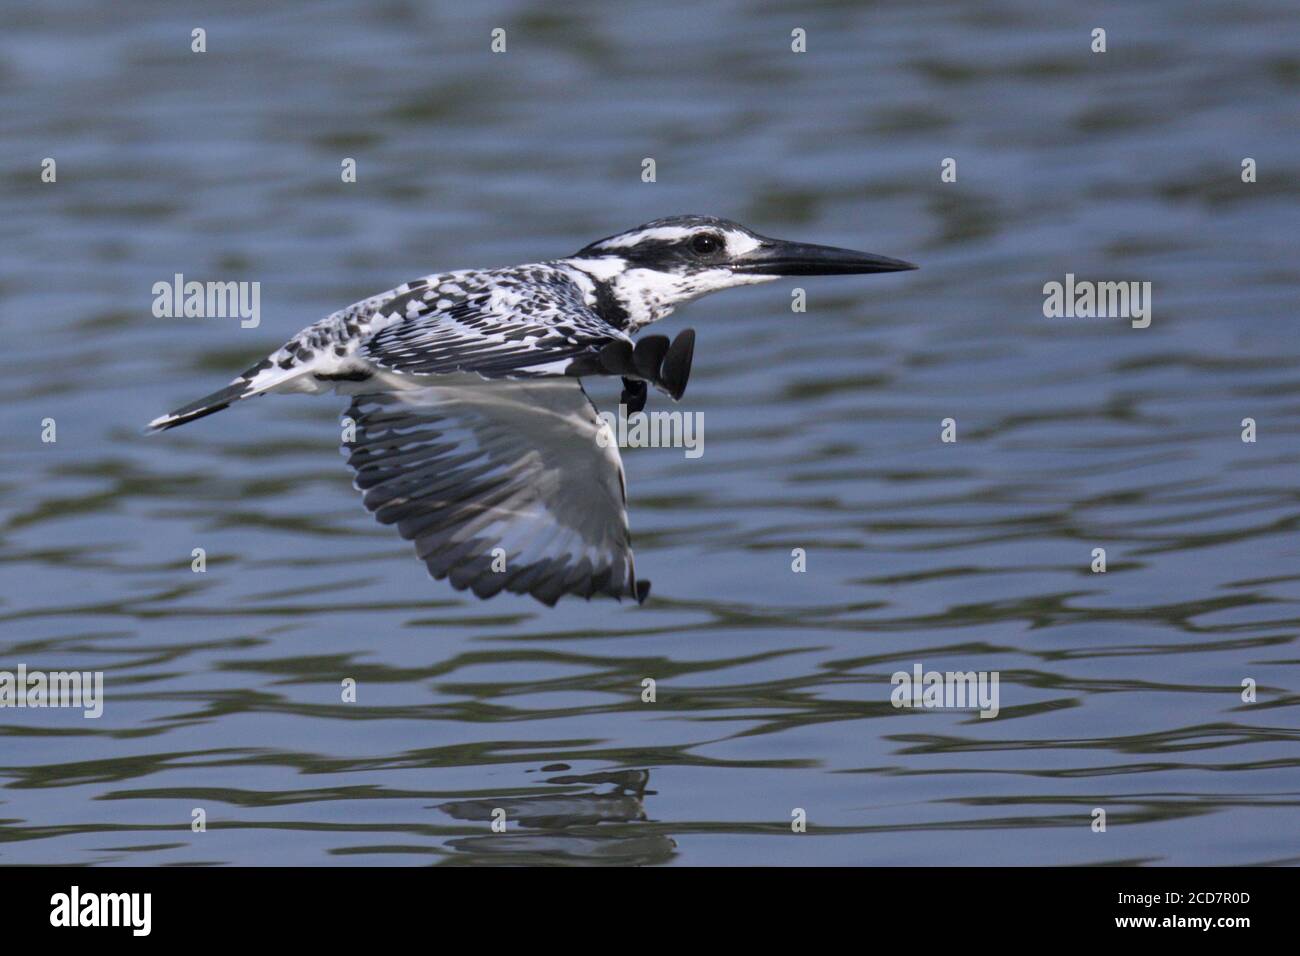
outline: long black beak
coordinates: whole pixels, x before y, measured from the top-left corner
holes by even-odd
[[[732,270],[739,273],[784,276],[869,274],[913,270],[919,268],[914,264],[898,259],[834,247],[769,239],[764,239],[761,246],[732,262]]]

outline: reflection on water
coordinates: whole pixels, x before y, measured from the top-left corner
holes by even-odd
[[[667,834],[650,832],[636,824],[646,820],[645,802],[650,773],[636,770],[585,774],[573,774],[550,777],[545,781],[563,793],[514,794],[496,799],[455,801],[439,805],[438,809],[459,820],[485,825],[489,821],[497,821],[496,831],[449,840],[445,846],[464,855],[449,862],[495,862],[514,865],[537,865],[565,863],[640,865],[667,862],[673,854],[676,844]],[[567,768],[563,763],[541,768],[543,772]]]
[[[1294,228],[1300,204],[1294,5],[1108,6],[1083,22],[1068,3],[828,5],[799,13],[757,2],[663,13],[654,5],[433,5],[172,5],[147,17],[74,1],[56,20],[37,9],[0,12],[0,101],[12,150],[0,157],[0,216],[20,240],[0,246],[0,418],[9,437],[0,477],[0,668],[103,670],[108,701],[99,721],[72,711],[0,710],[0,863],[1232,864],[1298,862],[1300,513]],[[920,262],[907,276],[807,280],[808,312],[790,312],[792,280],[701,301],[664,325],[699,330],[695,370],[682,408],[707,417],[706,455],[637,448],[625,453],[639,570],[655,584],[646,607],[565,601],[553,611],[508,595],[483,604],[427,580],[405,546],[364,514],[335,447],[341,401],[269,398],[152,439],[138,431],[155,414],[210,389],[325,312],[429,270],[517,262],[568,253],[596,237],[665,214],[727,215],[773,235],[859,247]],[[153,318],[151,286],[175,275],[261,282],[262,324]],[[1066,275],[1153,282],[1153,323],[1043,318],[1041,287]],[[926,669],[1000,673],[1000,715],[892,708],[890,676],[919,663]],[[1107,22],[1111,52],[1086,52],[1094,18]],[[791,27],[808,29],[809,53],[789,53]],[[194,24],[208,29],[209,53],[188,52]],[[510,52],[489,54],[488,35],[506,27]],[[58,183],[40,183],[37,162],[57,158]],[[1242,157],[1259,161],[1258,183],[1240,183]],[[957,158],[958,182],[939,181],[942,158]],[[357,159],[357,183],[339,182],[342,158]],[[639,181],[643,157],[657,159],[658,182]],[[952,416],[959,441],[937,440]]]

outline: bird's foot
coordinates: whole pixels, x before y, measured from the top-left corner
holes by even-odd
[[[598,359],[603,372],[623,376],[626,385],[629,380],[638,380],[651,383],[678,401],[684,394],[689,377],[693,355],[695,334],[691,328],[678,334],[671,344],[665,335],[647,335],[633,345],[623,340],[611,342],[601,349]]]
[[[634,414],[643,410],[647,402],[648,396],[648,387],[646,382],[642,380],[631,379],[624,377],[622,381],[624,387],[620,397],[620,404],[626,406],[627,414]]]

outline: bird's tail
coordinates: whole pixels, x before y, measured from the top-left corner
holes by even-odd
[[[146,427],[147,432],[156,432],[172,428],[201,418],[226,408],[233,402],[248,396],[252,392],[247,382],[237,382],[154,419]]]
[[[268,359],[250,368],[225,387],[154,419],[145,427],[148,434],[176,427],[217,412],[240,400],[261,394],[278,386],[283,386],[290,380],[304,373],[301,368],[287,374]]]

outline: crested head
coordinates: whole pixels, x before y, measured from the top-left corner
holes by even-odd
[[[618,313],[619,323],[633,329],[667,316],[677,306],[707,293],[736,286],[773,280],[775,275],[740,275],[731,270],[728,263],[759,247],[761,238],[739,224],[716,217],[685,215],[659,219],[593,242],[564,262],[587,274],[599,287],[599,292],[607,307]]]
[[[649,265],[679,266],[686,269],[705,261],[701,253],[726,253],[736,257],[757,247],[763,239],[740,224],[721,218],[697,215],[682,215],[661,218],[593,242],[580,251],[576,256],[623,255]]]
[[[598,305],[619,325],[633,329],[665,317],[678,305],[721,289],[770,281],[782,276],[879,272],[916,268],[907,262],[840,249],[770,239],[730,220],[697,214],[662,218],[593,242],[559,264],[575,269],[592,280]]]

